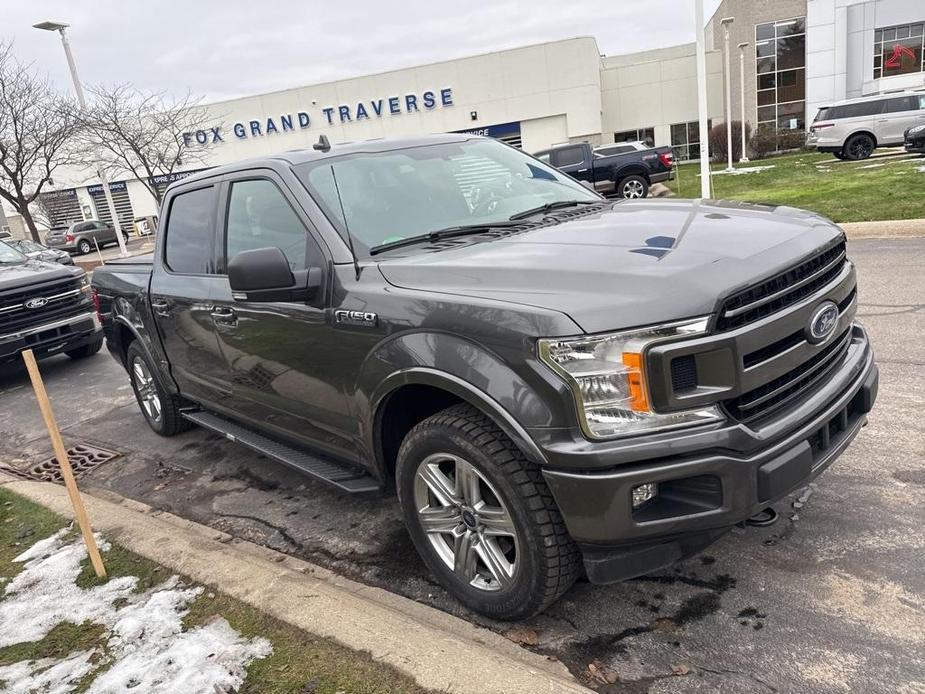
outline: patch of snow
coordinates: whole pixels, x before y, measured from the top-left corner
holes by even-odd
[[[920,173],[925,173],[925,165],[915,168],[917,169],[915,170]]]
[[[85,675],[99,668],[105,668],[86,691],[97,694],[111,694],[133,690],[153,693],[235,691],[245,682],[247,664],[272,653],[272,645],[264,638],[245,638],[220,617],[186,632],[181,625],[190,605],[203,590],[199,587],[183,587],[176,576],[143,593],[136,593],[137,577],[118,577],[86,591],[75,584],[87,552],[80,538],[66,543],[67,528],[25,551],[14,561],[25,562],[24,569],[3,589],[6,597],[0,604],[0,624],[17,626],[13,629],[2,629],[0,646],[42,639],[56,625],[66,621],[78,624],[88,621],[105,626],[106,648],[69,654],[66,658],[18,662],[0,669],[0,679],[11,693],[41,692],[48,694],[68,694]],[[102,552],[109,546],[98,539]],[[125,604],[116,608],[117,599]]]
[[[771,169],[776,168],[776,165],[764,165],[762,166],[755,166],[734,168],[730,170],[726,169],[714,171],[713,170],[712,175],[741,175],[755,173],[759,173]]]
[[[883,167],[886,165],[883,163],[871,163],[873,164],[869,164],[861,166],[857,166],[856,169],[870,169]]]

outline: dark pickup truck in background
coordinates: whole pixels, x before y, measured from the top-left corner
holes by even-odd
[[[29,258],[4,241],[0,241],[0,363],[16,360],[24,349],[31,348],[38,358],[62,352],[73,358],[87,357],[99,351],[103,343],[102,330],[91,299],[89,279],[81,268]]]
[[[840,228],[816,214],[791,208],[710,201],[606,200],[543,162],[496,141],[461,134],[396,141],[382,140],[280,154],[198,173],[167,189],[154,255],[107,263],[92,278],[109,349],[126,368],[143,415],[153,430],[167,436],[197,424],[351,494],[395,490],[413,543],[436,578],[465,605],[495,619],[521,619],[542,610],[563,594],[583,571],[597,584],[650,573],[698,550],[820,474],[841,454],[865,423],[877,393],[878,372],[864,328],[856,322],[857,278]]]
[[[560,144],[546,150],[535,152],[534,156],[577,179],[593,186],[595,190],[604,195],[613,195],[623,198],[646,198],[651,184],[674,179],[672,147],[667,146],[630,151],[618,154],[610,154],[595,150],[589,143]]]

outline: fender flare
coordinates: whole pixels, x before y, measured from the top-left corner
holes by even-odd
[[[390,394],[403,385],[424,385],[443,389],[471,405],[489,417],[517,446],[530,461],[542,466],[549,462],[523,426],[491,396],[459,377],[432,367],[415,366],[396,371],[382,382],[371,398],[371,409],[375,414],[373,433],[376,443],[380,438],[380,422],[383,410],[382,406]]]
[[[628,176],[634,175],[638,175],[650,182],[650,173],[642,164],[633,164],[624,167],[614,172],[613,181],[616,186],[622,179]]]
[[[164,369],[161,361],[152,353],[147,339],[141,333],[136,325],[125,314],[112,312],[112,318],[113,322],[125,327],[133,336],[133,341],[138,342],[149,363],[156,371],[161,383],[169,391],[175,394],[179,392],[178,387],[169,372]],[[123,345],[120,340],[119,347],[121,360],[124,368],[128,371],[128,365],[123,358],[129,345]]]

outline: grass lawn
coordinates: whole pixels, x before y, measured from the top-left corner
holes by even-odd
[[[357,652],[289,626],[215,590],[207,590],[192,603],[183,623],[186,630],[207,623],[219,615],[227,619],[231,626],[246,637],[260,636],[270,640],[273,653],[248,665],[246,683],[237,691],[253,694],[304,694],[423,692],[412,680],[386,665],[373,661],[368,654]],[[0,601],[5,599],[3,585],[23,568],[12,559],[36,543],[68,524],[62,517],[0,487]],[[77,624],[65,622],[56,626],[40,641],[13,644],[0,649],[0,666],[43,658],[63,658],[74,652],[97,648],[103,653],[106,649],[106,637],[104,626],[88,622]],[[139,578],[137,590],[144,591],[166,580],[173,572],[116,545],[102,555],[110,577],[135,576]],[[85,590],[100,583],[86,559],[76,584]],[[91,672],[80,684],[77,691],[85,691],[100,672]],[[194,583],[181,578],[187,586]]]
[[[785,205],[808,209],[822,214],[836,222],[852,222],[925,218],[925,157],[882,156],[878,150],[873,158],[858,162],[839,161],[830,154],[807,152],[779,156],[739,165],[735,167],[774,166],[764,171],[737,175],[713,175],[714,198]],[[675,180],[667,184],[679,197],[695,198],[700,196],[699,163],[693,162],[677,166]],[[725,164],[714,164],[711,169],[718,171],[725,169]]]

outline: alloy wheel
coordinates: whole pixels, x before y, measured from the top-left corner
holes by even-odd
[[[447,453],[436,453],[425,458],[418,467],[414,481],[414,503],[420,525],[434,551],[449,569],[470,586],[485,591],[497,591],[512,585],[516,573],[519,543],[512,517],[500,496],[484,476],[471,464],[458,456]]]
[[[637,199],[643,197],[645,192],[643,184],[639,181],[634,179],[626,182],[623,186],[622,192],[623,198]]]
[[[132,375],[139,403],[150,420],[156,423],[160,421],[162,411],[161,402],[152,376],[144,360],[137,355],[132,362]]]

